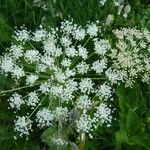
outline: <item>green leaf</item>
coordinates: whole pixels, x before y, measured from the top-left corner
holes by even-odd
[[[116,133],[116,138],[117,142],[121,143],[127,141],[128,139],[128,137],[126,131],[125,131],[122,129],[117,132]]]
[[[150,150],[150,141],[149,143],[150,136],[149,136],[146,134],[141,134],[137,136],[132,138],[131,140],[134,144],[135,145],[140,145],[142,147],[147,148],[145,149]]]
[[[123,113],[127,114],[126,113],[128,110],[128,106],[127,101],[125,96],[126,94],[126,90],[123,85],[121,85],[117,87],[116,90],[116,95],[118,96],[119,102],[119,107],[121,110],[122,115]]]
[[[51,139],[55,132],[56,134],[57,130],[56,127],[52,126],[53,127],[50,127],[44,131],[41,137],[43,142],[44,142],[48,145],[51,146],[52,144]]]
[[[141,127],[142,123],[140,119],[136,113],[136,112],[131,109],[130,109],[127,115],[126,127],[129,134],[133,134],[137,132]]]

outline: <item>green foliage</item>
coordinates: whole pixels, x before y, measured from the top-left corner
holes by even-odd
[[[132,149],[134,145],[137,149],[141,149],[141,150],[145,149],[149,150],[150,149],[150,145],[148,141],[150,136],[149,132],[149,128],[146,128],[145,119],[147,119],[141,116],[146,112],[143,111],[146,111],[146,108],[143,104],[142,106],[143,101],[141,101],[141,97],[139,93],[141,93],[138,85],[135,86],[135,87],[129,90],[124,88],[121,86],[117,88],[117,95],[119,99],[120,109],[120,113],[119,111],[120,117],[120,128],[116,133],[116,149],[118,150],[123,149],[123,147],[128,150],[132,145]],[[126,143],[126,147],[125,145]]]

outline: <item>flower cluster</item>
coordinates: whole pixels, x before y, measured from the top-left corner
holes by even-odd
[[[112,44],[109,40],[102,38],[103,29],[99,26],[99,22],[93,23],[89,23],[84,28],[73,23],[73,20],[69,21],[64,20],[59,28],[46,30],[41,27],[34,32],[27,31],[25,28],[18,30],[14,36],[16,45],[15,43],[10,47],[9,52],[0,58],[0,64],[1,72],[12,77],[16,81],[18,86],[16,89],[12,89],[11,92],[26,88],[30,91],[26,96],[22,96],[28,91],[24,91],[22,95],[15,92],[8,100],[11,108],[17,113],[19,114],[22,105],[26,105],[29,110],[23,117],[18,117],[15,122],[15,131],[19,132],[21,137],[24,135],[29,135],[29,132],[32,128],[32,122],[36,123],[39,128],[44,128],[49,127],[56,123],[61,124],[68,123],[71,110],[77,114],[74,123],[74,127],[77,132],[85,132],[89,134],[94,131],[97,126],[106,124],[109,128],[112,118],[111,114],[112,110],[107,104],[112,99],[112,95],[115,91],[114,86],[124,83],[126,87],[132,87],[135,81],[140,79],[144,82],[150,82],[150,62],[149,55],[150,49],[149,45],[150,41],[150,33],[147,29],[139,30],[135,28],[130,29],[124,28],[112,31],[117,40]],[[36,115],[36,120],[32,120],[32,115]],[[57,143],[62,143],[58,138]],[[57,104],[53,106],[54,103]]]

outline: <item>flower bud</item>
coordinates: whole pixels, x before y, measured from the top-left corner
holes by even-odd
[[[106,23],[105,24],[109,26],[113,21],[114,20],[114,16],[110,14],[109,14],[106,19]]]
[[[123,15],[126,19],[127,17],[127,16],[131,10],[131,6],[130,5],[126,5],[124,9],[124,14]]]
[[[115,3],[114,1],[115,6],[119,6],[125,1],[123,0],[115,0]]]
[[[107,0],[100,0],[101,5],[105,6],[103,5],[105,4]]]
[[[118,9],[118,15],[120,15],[122,10],[124,6],[125,5],[120,5]]]

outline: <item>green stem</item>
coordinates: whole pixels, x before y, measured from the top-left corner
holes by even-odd
[[[45,99],[46,95],[45,95],[36,107],[33,111],[28,118],[30,118],[38,108],[41,104],[41,102]],[[41,93],[40,95],[42,95]]]
[[[90,39],[90,36],[84,44],[83,47],[87,44]]]
[[[80,134],[80,145],[79,150],[85,150],[85,132],[81,131]]]
[[[84,77],[77,77],[79,78],[74,78],[72,79],[77,79],[77,80],[89,78],[93,80],[104,80],[108,78],[96,78]]]
[[[16,91],[30,87],[32,86],[28,85],[26,86],[25,86],[13,89],[4,91],[1,91],[0,94],[3,94]],[[33,86],[41,84],[42,83],[37,83],[33,85]]]
[[[93,56],[95,53],[96,52],[94,52],[90,54],[86,60]]]

